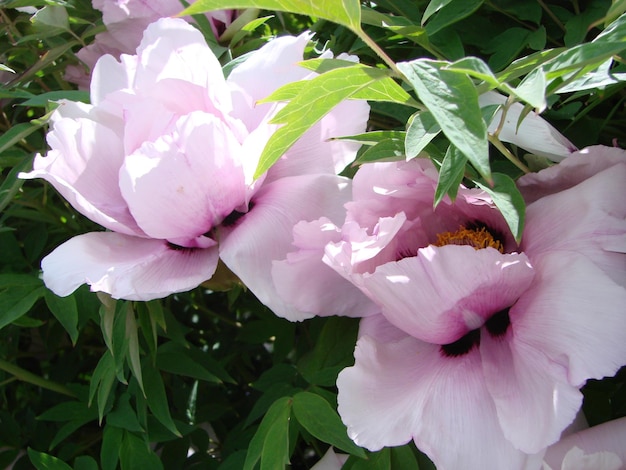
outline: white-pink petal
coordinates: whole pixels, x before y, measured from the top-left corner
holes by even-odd
[[[515,334],[513,341],[523,343],[535,349],[566,370],[569,383],[580,388],[588,378],[600,379],[606,376],[613,376],[626,361],[626,343],[623,339],[623,333],[626,329],[626,316],[623,309],[626,304],[626,289],[614,283],[595,265],[585,256],[572,253],[553,252],[542,256],[535,266],[536,276],[532,285],[511,309],[509,313]]]
[[[541,454],[529,456],[514,448],[503,436],[494,405],[484,384],[479,353],[475,350],[461,357],[449,358],[441,354],[439,347],[408,337],[388,343],[378,342],[368,336],[361,336],[355,350],[355,366],[343,369],[338,378],[338,411],[348,429],[348,434],[357,444],[374,451],[386,446],[402,445],[413,439],[418,447],[431,458],[439,470],[483,470],[487,468],[514,470],[539,467]]]
[[[145,233],[154,238],[168,239],[181,238],[195,238],[207,232],[238,207],[246,202],[246,190],[243,171],[241,167],[241,146],[227,126],[213,115],[197,112],[179,119],[172,134],[162,136],[155,142],[146,142],[133,154],[128,156],[120,172],[120,187],[132,214]]]
[[[273,262],[272,275],[278,294],[288,303],[294,306],[297,311],[302,313],[301,317],[289,320],[302,320],[316,315],[321,316],[338,315],[354,317],[362,317],[378,312],[378,307],[351,282],[344,278],[323,262],[325,244],[341,238],[341,231],[329,220],[324,218],[313,222],[299,222],[294,228],[294,245],[297,251],[288,253],[285,260]]]
[[[277,293],[271,274],[273,261],[283,260],[292,249],[292,228],[301,220],[314,220],[324,215],[336,221],[341,219],[343,211],[342,207],[349,195],[349,180],[333,175],[303,175],[296,177],[284,178],[263,186],[253,198],[252,207],[233,227],[224,227],[219,230],[220,256],[224,262],[262,302],[271,308],[277,315],[290,319],[302,319],[306,312],[300,312],[281,298]]]
[[[105,292],[116,298],[145,301],[192,289],[212,276],[217,265],[218,257],[217,247],[205,249],[173,249],[166,241],[129,236],[111,232],[93,232],[74,237],[58,247],[42,260],[43,279],[47,287],[60,296],[67,296],[83,283],[89,284],[92,291]]]
[[[502,254],[492,247],[478,250],[470,246],[447,245],[442,247],[429,246],[418,251],[419,255],[380,265],[374,273],[363,275],[363,284],[368,293],[382,308],[383,313],[392,324],[419,339],[437,344],[448,344],[456,341],[470,331],[479,328],[494,314],[511,306],[530,284],[535,274],[525,254]]]

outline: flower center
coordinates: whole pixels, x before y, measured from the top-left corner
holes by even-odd
[[[503,253],[504,249],[501,242],[495,238],[487,229],[486,227],[474,228],[467,228],[461,225],[458,230],[454,232],[446,232],[437,234],[437,242],[433,244],[436,246],[455,245],[468,245],[474,247],[476,250],[490,247],[494,248]]]

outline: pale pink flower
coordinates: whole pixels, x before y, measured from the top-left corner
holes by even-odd
[[[354,158],[357,147],[351,143],[327,141],[330,137],[364,131],[369,112],[368,104],[359,100],[343,103],[313,127],[268,172],[255,181],[252,177],[263,147],[277,126],[267,123],[283,104],[255,104],[283,84],[315,75],[297,65],[311,34],[272,40],[224,78],[220,64],[206,44],[200,32],[182,20],[162,19],[149,26],[135,56],[122,55],[120,62],[106,55],[97,62],[91,88],[92,105],[63,101],[53,116],[48,156],[36,156],[33,170],[22,178],[45,178],[80,212],[110,231],[79,235],[60,246],[42,261],[44,283],[59,295],[67,295],[83,283],[118,298],[145,300],[191,289],[213,276],[219,256],[264,303],[281,306],[269,276],[271,260],[283,258],[289,249],[293,225],[301,220],[340,213],[350,182],[335,175]]]
[[[102,18],[107,30],[95,36],[94,42],[78,51],[76,55],[84,64],[68,66],[66,72],[66,79],[84,89],[89,89],[91,72],[100,57],[107,54],[119,59],[121,54],[133,54],[141,42],[144,31],[149,24],[159,19],[174,16],[181,12],[185,8],[179,0],[105,0],[92,0],[93,7],[102,12]],[[237,10],[220,10],[206,13],[214,35],[217,39],[237,16]]]
[[[371,450],[406,444],[412,439],[441,469],[540,468],[544,448],[557,441],[581,407],[582,396],[579,390],[587,379],[613,375],[626,361],[626,343],[622,340],[626,322],[623,307],[626,303],[625,270],[626,204],[621,196],[626,179],[626,151],[616,162],[528,205],[522,244],[518,246],[488,195],[480,190],[460,188],[456,202],[445,200],[433,211],[436,171],[428,160],[362,165],[353,181],[353,200],[347,204],[347,217],[342,227],[326,221],[301,227],[300,238],[317,247],[314,239],[327,240],[322,260],[373,299],[383,314],[362,318],[354,365],[339,373],[339,412],[354,442]],[[605,158],[595,148],[567,157],[572,159]],[[539,179],[558,180],[557,169],[538,174]]]

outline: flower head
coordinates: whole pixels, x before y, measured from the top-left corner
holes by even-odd
[[[625,301],[626,206],[620,196],[626,177],[626,151],[603,166],[604,170],[580,176],[529,203],[522,243],[518,246],[488,195],[477,189],[460,188],[456,201],[444,200],[433,210],[436,171],[428,160],[362,165],[354,179],[353,194],[343,225],[324,224],[326,233],[334,233],[323,247],[323,261],[368,296],[382,313],[362,318],[354,365],[339,373],[339,412],[355,442],[371,450],[408,443],[412,439],[441,469],[518,468],[540,468],[543,449],[555,442],[574,418],[582,403],[580,388],[587,379],[613,375],[626,361],[626,345],[621,338],[626,324],[623,308]],[[529,186],[545,181],[560,181],[559,171],[568,172],[566,164],[519,183]],[[603,157],[597,148],[570,155],[566,161]],[[311,222],[301,239],[323,239]]]
[[[257,101],[285,83],[308,78],[311,73],[297,66],[310,35],[278,38],[256,52],[225,79],[220,65],[199,32],[183,20],[163,19],[149,26],[135,55],[122,55],[120,61],[106,55],[97,62],[91,86],[92,105],[63,101],[55,112],[48,140],[51,149],[46,157],[37,155],[33,170],[22,178],[45,178],[80,212],[110,231],[90,233],[70,239],[42,261],[44,281],[58,295],[67,295],[84,282],[117,298],[147,300],[190,289],[213,276],[219,257],[266,303],[274,298],[269,272],[272,258],[282,257],[290,245],[292,226],[301,219],[316,218],[342,204],[348,181],[335,175],[355,157],[356,147],[351,144],[326,142],[330,136],[363,132],[370,108],[363,102],[346,103],[322,119],[273,167],[256,181],[252,179],[261,151],[276,127],[268,123],[280,104],[255,105]]]

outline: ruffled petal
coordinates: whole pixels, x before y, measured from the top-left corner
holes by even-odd
[[[157,82],[164,79],[178,79],[198,85],[205,88],[212,102],[217,104],[219,108],[227,111],[231,109],[230,93],[226,85],[221,66],[219,62],[207,44],[201,32],[182,19],[162,18],[147,27],[140,45],[137,49],[138,59],[134,88],[139,89],[148,89]]]
[[[297,251],[289,253],[285,260],[273,262],[272,275],[278,294],[288,303],[294,306],[296,310],[304,314],[299,318],[288,318],[292,320],[300,320],[314,316],[343,315],[353,317],[361,317],[378,312],[379,308],[368,299],[353,283],[341,276],[323,262],[325,244],[341,238],[341,231],[329,220],[324,218],[313,222],[299,222],[294,228],[294,241]]]
[[[43,279],[47,287],[60,296],[67,296],[83,283],[89,284],[92,291],[105,292],[116,298],[145,301],[192,289],[212,276],[216,268],[218,257],[217,248],[201,249],[172,249],[165,241],[128,236],[111,232],[93,232],[74,237],[58,247],[42,260]]]
[[[558,440],[562,432],[574,419],[582,403],[582,395],[578,388],[568,383],[567,372],[562,366],[551,361],[541,352],[514,338],[515,323],[505,336],[493,338],[485,331],[481,332],[480,350],[487,387],[495,403],[500,424],[506,438],[517,448],[527,453],[536,453]]]
[[[472,246],[447,245],[442,247],[430,246],[419,250],[417,256],[380,265],[372,275],[363,275],[363,285],[373,300],[381,306],[383,313],[392,324],[421,340],[439,344],[449,344],[459,339],[470,331],[478,328],[494,314],[512,305],[531,283],[534,274],[525,254],[502,254],[492,248],[476,250]]]
[[[504,437],[500,429],[494,405],[483,381],[479,352],[474,351],[461,357],[449,358],[442,355],[438,346],[425,343],[410,337],[387,343],[378,342],[368,336],[361,336],[355,350],[355,366],[343,369],[338,378],[338,411],[348,429],[349,436],[358,444],[375,452],[385,446],[403,445],[413,439],[419,449],[425,452],[439,469],[482,470],[486,468],[517,470],[533,463],[538,468],[541,456],[529,456],[515,449]]]
[[[301,220],[315,220],[324,215],[335,221],[340,220],[343,212],[342,205],[349,196],[349,180],[340,177],[328,175],[304,175],[297,177],[285,178],[263,186],[253,198],[251,210],[239,219],[232,227],[220,227],[220,256],[224,262],[262,302],[268,306],[279,316],[290,319],[300,319],[307,315],[288,304],[277,294],[271,275],[272,263],[286,258],[288,252],[292,251],[292,229]]]
[[[34,161],[32,172],[19,174],[23,178],[42,178],[50,182],[65,199],[82,214],[106,228],[122,233],[139,235],[143,234],[132,217],[118,187],[118,173],[123,161],[123,151],[121,139],[113,130],[88,118],[62,118],[55,120],[53,131],[48,134],[48,141],[51,149],[45,157],[37,155]],[[65,103],[64,112],[71,114],[81,114],[85,111],[79,108],[71,112],[72,103]]]
[[[147,142],[136,152],[128,157],[120,173],[120,186],[123,194],[135,219],[147,234],[154,238],[168,239],[183,238],[193,239],[206,233],[246,200],[246,187],[240,162],[241,146],[223,122],[209,114],[197,112],[184,117],[178,121],[173,135],[163,136],[153,143]]]
[[[524,175],[517,180],[517,185],[528,204],[549,194],[555,193],[572,187],[614,165],[626,163],[626,151],[620,148],[598,145],[585,148],[570,155],[560,163],[535,173],[531,173]]]
[[[584,256],[571,253],[554,252],[545,255],[535,264],[536,276],[532,285],[511,309],[509,313],[516,340],[540,351],[567,371],[567,379],[572,386],[581,387],[588,378],[600,379],[615,374],[620,367],[626,363],[626,343],[623,339],[623,333],[626,329],[626,316],[623,309],[626,304],[626,289],[614,283],[597,267]]]
[[[527,222],[521,247],[528,255],[532,261],[547,252],[562,251],[565,257],[568,253],[583,254],[605,271],[614,281],[626,287],[626,207],[622,196],[626,182],[626,161],[604,170],[569,189],[541,198],[527,207]]]
[[[505,121],[500,130],[499,139],[505,142],[509,142],[534,154],[546,157],[554,161],[560,161],[578,149],[556,129],[533,111],[526,115],[518,126],[519,120],[524,110],[524,105],[517,103],[513,103],[506,112]],[[503,105],[506,101],[506,97],[495,92],[488,92],[479,96],[480,107],[491,105]],[[500,124],[502,112],[500,109],[495,115],[488,129],[492,134]]]

